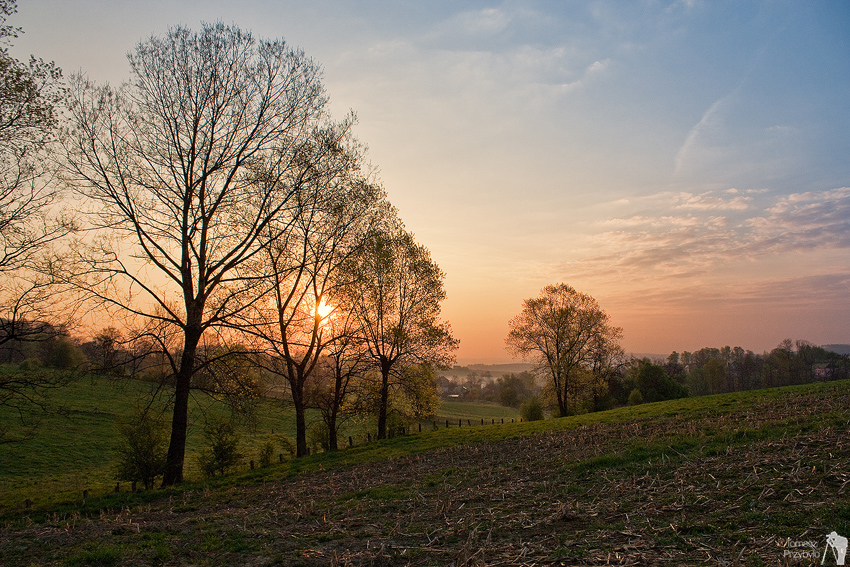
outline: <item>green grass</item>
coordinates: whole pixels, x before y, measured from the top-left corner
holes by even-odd
[[[501,441],[549,431],[567,430],[595,424],[632,422],[636,423],[659,418],[672,419],[686,429],[688,422],[716,416],[721,424],[723,415],[744,413],[766,398],[775,398],[795,392],[814,392],[838,388],[842,383],[835,382],[786,388],[691,398],[620,408],[604,412],[526,423],[498,423],[517,415],[514,410],[496,405],[464,402],[444,402],[436,419],[439,429],[435,431],[426,423],[421,433],[378,442],[357,444],[352,448],[247,471],[247,459],[257,460],[261,446],[268,440],[276,441],[283,435],[294,438],[294,416],[277,401],[265,401],[259,405],[255,427],[241,427],[241,450],[246,456],[242,472],[222,480],[210,481],[202,479],[197,463],[202,437],[199,425],[189,429],[185,472],[187,480],[207,484],[263,482],[312,470],[372,462],[471,443]],[[82,502],[83,491],[87,489],[89,498],[101,498],[107,507],[129,498],[141,502],[154,495],[113,495],[118,423],[129,415],[135,406],[150,399],[152,385],[143,382],[110,380],[96,378],[79,381],[64,389],[54,401],[66,407],[65,415],[47,415],[42,418],[37,434],[30,439],[4,445],[0,455],[0,514],[21,512],[24,500],[30,499],[37,510],[48,510],[66,501],[68,509],[99,505]],[[590,471],[620,466],[690,451],[695,439],[706,439],[700,449],[707,453],[724,450],[729,443],[742,443],[765,437],[795,424],[783,421],[729,432],[710,428],[683,434],[656,447],[641,439],[637,447],[574,464],[578,471]],[[205,413],[225,414],[226,410],[208,399],[195,397],[191,411],[196,420]],[[828,426],[829,417],[812,418],[804,427]],[[362,430],[343,431],[340,441],[344,445],[349,434],[362,436]],[[10,420],[12,416],[0,409],[0,419]],[[445,430],[444,419],[449,419],[452,426]],[[463,427],[455,427],[458,419],[463,420]],[[497,426],[490,425],[490,419],[496,419]],[[483,417],[487,426],[478,425]]]
[[[496,419],[498,424],[503,417],[507,422],[512,418],[519,421],[519,414],[517,410],[496,404],[488,403],[453,401],[443,401],[435,419],[444,426],[446,420],[454,421],[455,426],[458,419],[463,419],[466,426],[466,420],[470,420],[479,424],[481,419],[485,419],[485,423],[491,423],[491,419]]]
[[[131,415],[136,407],[149,404],[156,386],[149,383],[131,380],[113,380],[97,377],[84,377],[53,393],[51,401],[53,407],[62,411],[40,415],[34,436],[0,446],[0,514],[21,509],[28,498],[37,509],[45,509],[64,501],[81,505],[84,491],[91,497],[101,497],[112,492],[118,482],[114,477],[117,456],[116,449],[120,441],[118,426]],[[260,450],[268,440],[277,446],[273,462],[278,462],[278,454],[288,456],[281,441],[282,435],[294,442],[295,434],[294,411],[275,400],[264,400],[258,404],[255,423],[243,423],[239,426],[240,450],[244,455],[242,468],[246,470],[251,459],[259,466]],[[228,416],[227,408],[203,395],[193,395],[190,408],[191,421],[196,425],[189,427],[184,474],[188,480],[200,480],[202,476],[197,462],[203,441],[202,422],[207,415]],[[441,411],[438,426],[444,427],[444,419],[465,419],[472,419],[473,424],[516,415],[512,409],[490,404],[447,402]],[[350,435],[356,445],[366,444],[367,431],[374,437],[371,422],[355,422],[343,428],[339,440],[341,446],[347,446]],[[20,430],[15,414],[8,408],[0,407],[0,426],[8,426],[13,433]],[[169,423],[169,408],[162,400],[153,408],[162,412],[165,424]],[[309,411],[308,426],[320,420],[318,412]],[[129,490],[129,483],[121,483],[121,490]],[[431,429],[432,423],[423,422],[423,429]]]
[[[663,558],[690,565],[696,549],[710,550],[698,562],[731,561],[743,553],[742,565],[777,564],[783,539],[812,539],[833,530],[843,534],[850,529],[850,508],[834,494],[847,483],[846,464],[850,448],[842,442],[850,428],[850,381],[670,401],[545,421],[430,430],[201,482],[191,481],[175,489],[115,494],[29,511],[6,512],[0,523],[0,554],[52,565],[269,563],[319,565],[346,558],[353,564],[381,563],[424,565],[459,563],[485,547],[487,560],[507,565],[521,557],[544,564],[556,557],[566,562],[603,563],[620,552],[642,564],[656,564]],[[43,530],[63,530],[70,523],[69,545],[42,539]],[[451,411],[476,411],[456,405]]]

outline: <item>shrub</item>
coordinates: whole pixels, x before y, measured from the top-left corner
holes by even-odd
[[[239,463],[243,456],[238,450],[239,437],[231,424],[222,420],[214,419],[209,421],[204,429],[204,436],[206,444],[199,458],[199,464],[204,474],[208,477],[214,477],[217,473],[222,476]]]
[[[267,440],[265,444],[261,448],[259,454],[258,460],[261,467],[265,467],[270,465],[274,456],[275,450],[275,446],[272,440]]]
[[[41,361],[35,357],[31,357],[22,361],[19,366],[20,370],[25,371],[34,371],[40,369],[42,365]]]
[[[520,414],[523,419],[527,421],[535,421],[544,419],[544,410],[542,402],[536,395],[524,401],[520,408]]]
[[[631,406],[639,405],[645,402],[641,392],[638,388],[634,388],[631,392],[628,397],[628,405]]]
[[[281,436],[279,439],[283,449],[283,454],[285,454],[288,459],[293,459],[296,454],[296,445],[289,438],[285,436]]]
[[[329,448],[329,430],[327,425],[323,422],[315,422],[310,428],[307,433],[307,440],[313,453],[318,453],[320,449],[326,452]]]
[[[152,489],[156,478],[163,473],[166,462],[166,433],[162,422],[146,412],[137,411],[130,421],[119,426],[120,432],[123,438],[118,450],[119,460],[116,479],[142,483],[147,490]]]
[[[45,358],[46,366],[62,370],[70,370],[75,369],[82,365],[86,360],[85,356],[76,344],[66,337],[60,337],[53,341],[49,342],[45,345],[46,353]]]

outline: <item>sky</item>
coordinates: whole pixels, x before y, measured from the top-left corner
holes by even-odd
[[[626,352],[666,354],[729,345],[763,352],[788,337],[826,344],[850,341],[850,1],[719,0],[569,1],[328,0],[288,1],[19,0],[18,12],[8,22],[25,30],[9,51],[20,59],[33,55],[56,62],[67,75],[81,71],[94,81],[118,84],[130,78],[126,55],[141,41],[179,24],[198,30],[202,22],[232,23],[262,38],[283,38],[320,64],[335,116],[354,110],[358,118],[357,133],[402,219],[447,275],[443,315],[460,341],[458,363],[510,363],[504,343],[509,321],[546,285],[563,282],[593,296],[623,332]]]

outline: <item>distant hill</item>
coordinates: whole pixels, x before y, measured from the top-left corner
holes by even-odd
[[[822,346],[823,349],[843,355],[850,355],[850,344],[827,344]]]
[[[487,371],[491,372],[495,376],[499,376],[508,373],[519,373],[525,371],[529,371],[534,368],[534,365],[526,363],[507,363],[505,364],[472,364],[468,365],[469,370],[474,370],[480,373]]]

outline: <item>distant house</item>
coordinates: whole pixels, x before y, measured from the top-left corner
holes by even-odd
[[[835,365],[831,363],[827,364],[819,364],[815,366],[814,371],[815,377],[823,379],[830,378],[834,377],[836,369]]]

